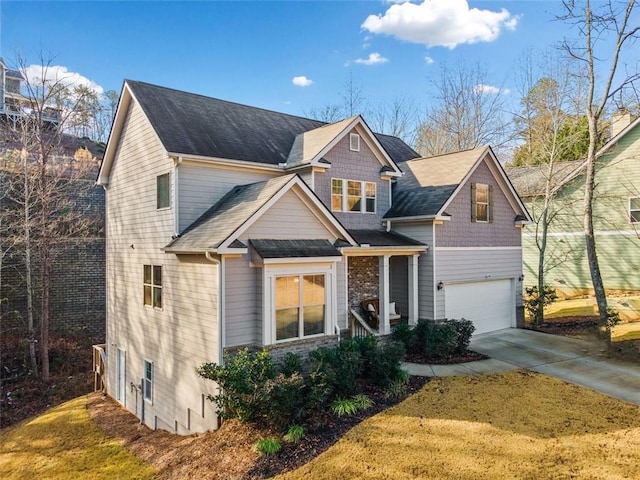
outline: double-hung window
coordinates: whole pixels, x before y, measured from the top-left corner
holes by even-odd
[[[640,197],[631,197],[629,200],[629,219],[630,223],[640,223]]]
[[[143,303],[147,306],[152,306],[156,308],[162,308],[162,267],[154,265],[144,265],[144,275],[143,282],[144,286]]]
[[[332,179],[332,190],[331,205],[332,211],[341,212],[371,213],[375,213],[376,209],[376,183],[362,181],[339,179]]]
[[[323,334],[325,330],[326,309],[325,274],[310,274],[308,275],[291,275],[275,277],[275,313],[276,341],[288,340]]]

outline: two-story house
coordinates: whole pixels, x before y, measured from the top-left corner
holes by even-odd
[[[390,320],[400,313],[411,325],[420,318],[469,317],[484,331],[515,325],[521,278],[520,224],[530,218],[489,147],[435,159],[417,159],[418,154],[398,138],[375,134],[360,115],[330,124],[133,81],[125,82],[98,181],[106,190],[107,246],[107,391],[150,426],[186,434],[215,428],[218,422],[212,405],[206,398],[214,386],[196,375],[195,368],[207,361],[222,362],[223,351],[244,346],[269,348],[274,356],[336,343],[358,321],[361,301],[377,298],[379,325],[369,333],[384,335],[390,333]],[[494,315],[492,303],[502,305]]]
[[[604,285],[608,292],[624,292],[637,291],[640,286],[640,118],[633,120],[627,112],[613,116],[611,140],[597,152],[596,171],[596,184],[593,203],[593,221],[599,264]],[[556,289],[560,295],[568,297],[594,293],[587,259],[584,235],[584,207],[585,161],[579,160],[557,164],[550,179],[551,188],[550,219],[546,243],[545,268],[545,283]],[[508,174],[527,207],[539,222],[544,205],[548,166],[508,168]],[[541,240],[542,225],[532,225],[523,231],[523,241],[525,285],[537,285],[538,277],[539,251],[538,245]]]

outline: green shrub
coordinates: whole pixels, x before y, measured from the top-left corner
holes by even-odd
[[[415,337],[413,329],[407,324],[402,323],[397,325],[392,328],[391,336],[392,340],[402,343],[407,351],[407,352],[411,351],[412,346],[414,342],[414,337]]]
[[[543,314],[544,308],[554,302],[558,298],[555,289],[547,285],[544,285],[542,294],[540,294],[537,286],[525,287],[525,294],[523,300],[525,308],[536,324],[543,318]]]
[[[456,348],[454,353],[458,354],[462,354],[468,350],[473,332],[475,331],[475,327],[472,321],[464,319],[457,320],[449,320],[447,321],[453,324],[457,331]]]
[[[216,405],[219,414],[224,418],[237,418],[241,421],[260,421],[264,416],[264,404],[265,398],[264,387],[267,381],[274,379],[276,375],[275,365],[266,350],[251,354],[248,349],[243,349],[234,354],[225,353],[223,366],[212,363],[206,363],[197,369],[197,373],[204,378],[215,381],[220,387],[220,393],[209,397]]]
[[[304,427],[297,425],[293,425],[289,427],[287,432],[284,436],[284,440],[290,443],[297,443],[304,437],[305,431]]]
[[[390,341],[382,347],[378,346],[377,338],[372,336],[360,340],[361,352],[364,361],[363,378],[371,384],[384,388],[388,387],[391,384],[401,375],[401,371],[400,363],[406,352],[403,344],[399,342]]]
[[[439,323],[433,322],[429,322],[429,328],[423,346],[423,354],[429,357],[437,357],[444,358],[449,356],[455,352],[457,345],[458,332],[454,324],[450,322],[445,322]]]
[[[413,330],[413,338],[408,349],[408,353],[420,354],[424,354],[424,346],[427,340],[426,340],[432,330],[433,322],[429,320],[420,319],[416,325]]]
[[[293,421],[298,421],[303,419],[305,415],[305,399],[304,394],[305,384],[304,379],[299,373],[295,373],[290,376],[280,374],[273,379],[267,379],[261,392],[262,396],[262,406],[258,409],[259,415],[259,423],[277,428],[282,429]]]
[[[265,456],[269,456],[273,455],[277,453],[281,450],[282,446],[280,442],[277,438],[271,437],[263,438],[257,441],[254,447],[256,451],[260,453]]]
[[[334,389],[336,395],[350,395],[356,392],[358,388],[358,380],[361,376],[363,365],[363,361],[358,342],[351,340],[342,340],[335,350],[336,354],[333,360],[333,368],[336,375]]]
[[[284,359],[280,369],[281,373],[286,376],[290,376],[296,373],[300,373],[302,369],[302,363],[300,355],[292,352],[288,352]]]

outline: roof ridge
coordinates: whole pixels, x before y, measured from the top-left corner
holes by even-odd
[[[323,124],[315,128],[320,128],[327,125],[331,125],[331,123],[303,116],[291,114],[256,106],[241,103],[218,98],[199,93],[189,92],[175,88],[164,86],[142,81],[129,79],[125,79],[125,83],[134,83],[171,91],[186,95],[200,97],[221,102],[227,104],[247,108],[254,110],[259,110],[270,113],[304,120],[317,122]]]

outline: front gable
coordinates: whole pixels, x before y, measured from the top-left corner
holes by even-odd
[[[518,207],[519,199],[516,203],[504,179],[496,174],[496,166],[486,155],[476,165],[443,207],[442,212],[449,215],[450,220],[437,227],[436,242],[437,247],[516,247],[521,245],[521,232],[518,226],[517,216],[523,216],[526,209]],[[473,219],[472,197],[474,188],[477,184],[489,186],[491,193],[490,203],[491,217],[487,222],[480,222]]]

